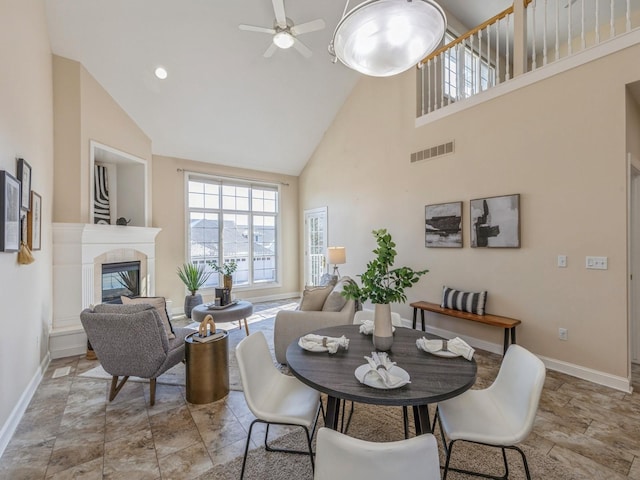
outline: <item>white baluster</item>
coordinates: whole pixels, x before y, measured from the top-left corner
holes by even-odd
[[[581,0],[581,46],[583,51],[586,47],[585,34],[585,0]]]
[[[482,92],[482,74],[481,76],[482,68],[482,30],[478,30],[478,59],[479,57],[478,65],[477,70],[478,68],[478,92]]]
[[[600,43],[600,31],[599,10],[599,0],[595,0],[595,41],[596,45]]]
[[[536,2],[537,1],[533,0],[530,6],[530,10],[532,21],[532,30],[531,34],[532,40],[532,71],[537,69],[537,63],[536,58],[537,60],[536,44]]]
[[[428,82],[427,95],[427,112],[431,112],[432,111],[431,106],[431,93],[432,89],[431,78],[431,67],[433,60],[434,59],[430,59],[427,63],[427,76]]]
[[[613,38],[615,35],[615,27],[614,6],[614,0],[610,0],[610,38]]]
[[[555,0],[556,7],[555,10],[555,60],[557,61],[559,58],[559,1],[561,0]]]
[[[425,71],[426,65],[421,63],[420,67],[421,97],[421,116],[425,116],[425,99],[424,95],[425,91]]]
[[[510,80],[510,54],[509,50],[510,36],[510,15],[506,15],[506,36],[505,34],[506,39],[506,65],[505,80]]]
[[[439,102],[438,87],[438,77],[441,76],[437,73],[440,72],[440,71],[438,63],[438,56],[434,57],[434,110],[438,110],[441,106],[438,102]]]
[[[497,85],[501,83],[500,74],[500,47],[499,43],[500,27],[502,20],[498,20],[496,23],[496,56],[495,54],[496,62],[496,77],[495,84]]]
[[[547,64],[547,12],[548,0],[544,0],[544,5],[543,11],[544,9],[543,28],[543,66]]]
[[[631,9],[630,0],[627,0],[626,5],[626,30],[628,33],[631,29]]]
[[[445,88],[444,87],[444,75],[441,74],[439,75],[441,84],[440,89],[441,99],[440,103],[441,107],[444,107],[444,97],[445,99],[444,92]],[[439,56],[440,58],[441,72],[443,72],[445,68],[444,56],[444,52],[441,52]]]
[[[495,81],[490,83],[490,79],[489,75],[491,70],[491,29],[490,31],[491,25],[486,26],[487,34],[487,63],[488,67],[487,74],[487,88],[488,88],[492,87],[495,83]]]
[[[568,0],[568,35],[567,39],[568,47],[568,55],[572,55],[572,37],[573,39],[572,30],[572,6],[573,2],[570,0]]]

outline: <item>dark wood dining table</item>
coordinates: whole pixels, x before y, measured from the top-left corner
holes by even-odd
[[[349,339],[349,346],[346,350],[341,348],[334,354],[307,351],[299,346],[297,340],[289,345],[286,352],[287,363],[293,375],[304,383],[328,396],[325,426],[338,430],[341,400],[349,400],[359,403],[393,406],[412,407],[416,434],[432,432],[427,405],[454,397],[471,388],[476,381],[477,367],[475,360],[469,361],[462,357],[446,358],[419,350],[416,345],[416,340],[424,336],[430,339],[441,338],[424,332],[402,327],[396,327],[392,349],[388,353],[390,359],[409,374],[411,383],[396,389],[381,389],[368,386],[357,380],[354,373],[357,367],[367,363],[364,356],[370,356],[375,349],[372,342],[372,336],[361,334],[358,325],[345,325],[316,330],[313,334],[330,337],[339,337],[343,335]]]

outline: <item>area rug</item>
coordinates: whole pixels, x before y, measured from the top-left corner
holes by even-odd
[[[313,476],[308,457],[264,451],[262,437],[256,433],[253,441],[261,446],[249,452],[245,476],[246,480],[311,480]],[[387,407],[357,404],[348,434],[354,437],[379,442],[402,440],[403,436],[402,410],[398,407]],[[461,443],[455,447],[452,467],[476,470],[496,475],[504,474],[500,449]],[[526,453],[532,478],[539,479],[586,480],[588,479],[565,470],[564,466],[541,451],[524,444],[523,449]],[[239,477],[242,461],[242,455],[227,463],[219,465],[198,480],[235,480]],[[302,433],[292,432],[273,442],[277,447],[298,449],[305,448],[306,442]],[[515,452],[508,451],[510,480],[521,480],[526,478],[520,456]],[[466,475],[450,471],[447,478],[453,480],[460,480],[472,478]],[[435,433],[439,443],[440,465],[445,465],[443,451],[438,429]],[[401,470],[398,477],[402,478]]]
[[[235,328],[229,331],[229,376],[230,390],[242,391],[242,387],[235,353],[235,349],[238,343],[246,336],[244,328],[241,329]],[[179,363],[157,378],[157,384],[180,385],[184,386],[186,383],[186,369],[185,364]],[[273,328],[275,316],[256,322],[250,324],[250,334],[259,331],[263,332],[273,356]],[[111,380],[112,376],[110,375],[99,365],[79,375],[81,377]],[[128,381],[149,383],[149,380],[137,377],[130,377]],[[274,364],[280,369],[286,368],[274,361]]]

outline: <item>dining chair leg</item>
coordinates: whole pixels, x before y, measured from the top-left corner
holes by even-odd
[[[496,448],[501,448],[505,470],[504,475],[498,476],[450,467],[450,461],[452,454],[452,450],[453,444],[458,440],[454,440],[449,443],[448,449],[445,442],[446,459],[445,463],[443,476],[443,480],[446,480],[448,472],[452,471],[468,475],[481,477],[496,480],[508,480],[509,476],[508,460],[506,454],[506,449],[514,450],[518,452],[523,460],[523,464],[527,480],[531,480],[530,473],[526,456],[520,448],[516,446],[501,446]],[[466,442],[495,447],[495,445],[490,445],[479,442],[466,441]]]
[[[244,479],[244,475],[246,464],[250,441],[253,427],[255,423],[259,422],[259,420],[255,419],[250,425],[245,446],[244,454],[243,459],[241,471],[240,480]]]
[[[409,438],[409,427],[408,423],[409,421],[408,414],[408,410],[406,406],[402,406],[403,412],[403,420],[404,434],[404,438],[407,439]]]

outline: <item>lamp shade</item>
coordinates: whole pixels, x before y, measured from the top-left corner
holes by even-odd
[[[327,252],[328,250],[328,258],[329,264],[335,264],[333,265],[342,264],[346,264],[346,251],[345,247],[328,247]]]
[[[432,0],[367,0],[345,14],[337,26],[328,50],[347,66],[361,73],[372,76],[385,77],[400,73],[412,67],[434,50],[442,41],[446,28],[446,17],[441,7]]]

